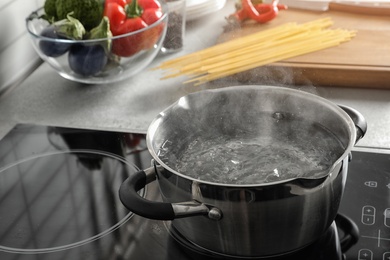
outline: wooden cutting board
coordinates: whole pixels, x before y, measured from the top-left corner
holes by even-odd
[[[358,87],[371,88],[390,88],[390,16],[375,16],[333,11],[317,12],[294,9],[282,11],[274,20],[267,24],[248,23],[240,28],[225,32],[218,38],[220,43],[289,22],[302,23],[330,16],[334,22],[333,28],[338,28],[356,30],[358,34],[351,41],[338,46],[293,58],[234,75],[235,80],[245,83],[267,83],[324,86]]]

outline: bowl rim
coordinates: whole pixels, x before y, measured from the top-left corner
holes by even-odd
[[[167,19],[168,15],[168,8],[166,2],[162,0],[156,0],[161,4],[162,15],[160,19],[144,28],[131,32],[124,34],[114,36],[105,38],[87,39],[76,40],[76,39],[57,39],[44,36],[36,33],[31,30],[30,25],[34,20],[38,20],[45,21],[50,25],[48,21],[40,17],[43,13],[45,7],[40,7],[28,15],[28,16],[25,20],[28,33],[32,36],[38,39],[52,42],[71,43],[91,43],[118,39],[138,34],[142,32],[146,31],[163,23]]]

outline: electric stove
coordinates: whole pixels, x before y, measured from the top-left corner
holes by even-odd
[[[118,192],[121,183],[130,175],[141,169],[150,167],[152,159],[146,147],[145,135],[131,133],[21,124],[11,130],[0,142],[0,260],[14,260],[70,259],[74,260],[177,259],[238,259],[233,256],[222,255],[200,247],[188,241],[172,228],[169,221],[161,221],[145,219],[128,211],[120,202]],[[352,151],[352,160],[349,164],[348,178],[339,213],[335,221],[319,240],[305,248],[284,256],[270,256],[264,259],[303,259],[390,260],[390,150],[358,147]],[[139,193],[150,200],[160,200],[157,183],[153,182]],[[242,259],[259,259],[253,256]]]

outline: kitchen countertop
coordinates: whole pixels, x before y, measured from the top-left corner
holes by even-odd
[[[0,97],[0,137],[4,136],[12,127],[19,123],[26,123],[94,129],[124,131],[146,133],[148,126],[156,115],[180,97],[190,92],[207,88],[242,85],[238,82],[221,80],[198,87],[182,85],[183,78],[178,78],[167,80],[160,80],[162,71],[146,70],[138,75],[118,83],[107,85],[86,85],[70,81],[61,77],[46,64],[43,64],[19,85]],[[390,90],[382,89],[321,87],[305,86],[300,88],[319,95],[336,103],[353,107],[362,113],[368,122],[368,131],[365,137],[359,142],[358,146],[369,146],[385,148],[390,148]],[[158,56],[150,67],[154,67],[164,60],[196,51],[215,44],[226,23],[224,18],[234,10],[233,1],[230,0],[221,11],[187,23],[184,49],[178,53],[162,56]]]

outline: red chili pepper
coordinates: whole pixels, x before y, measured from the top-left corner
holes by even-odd
[[[163,15],[159,2],[152,0],[106,0],[105,4],[104,15],[107,16],[110,21],[110,27],[111,31],[114,36],[130,33],[147,27],[158,21]],[[112,45],[112,52],[119,56],[126,57],[131,56],[140,51],[152,47],[157,41],[163,30],[162,24],[149,29],[143,32],[113,40]]]
[[[256,21],[260,23],[265,23],[275,18],[279,10],[286,10],[288,6],[281,4],[277,4],[278,1],[274,1],[270,4],[263,3],[255,5],[252,4],[251,0],[242,0],[242,8],[233,14],[228,17],[239,22],[245,21],[243,20],[247,19],[251,19]]]

